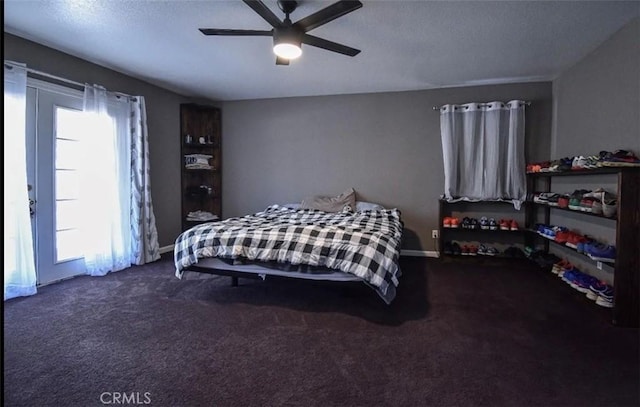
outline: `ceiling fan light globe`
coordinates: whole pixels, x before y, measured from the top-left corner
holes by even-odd
[[[301,47],[295,44],[287,43],[280,43],[274,45],[273,50],[276,55],[282,58],[289,59],[295,59],[301,56],[302,52]]]

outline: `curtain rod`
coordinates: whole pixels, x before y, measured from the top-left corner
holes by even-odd
[[[26,67],[24,67],[27,72],[33,74],[51,79],[62,82],[74,85],[83,88],[85,87],[85,84],[68,79],[54,75],[41,71]],[[135,101],[135,97],[121,92],[110,92],[118,96],[133,98]],[[17,65],[7,61],[5,61],[4,66],[10,69]]]
[[[443,107],[441,106],[433,106],[432,110],[439,110]],[[527,106],[530,106],[531,104],[531,102],[529,101],[524,101],[523,104]],[[480,106],[486,106],[490,104],[491,103],[479,103]]]

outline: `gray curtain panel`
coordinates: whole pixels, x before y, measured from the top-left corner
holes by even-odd
[[[148,134],[145,99],[141,96],[137,96],[130,101],[131,111],[131,174],[132,178],[131,213],[132,256],[131,260],[133,264],[140,265],[160,259],[159,246],[156,225],[151,195]]]

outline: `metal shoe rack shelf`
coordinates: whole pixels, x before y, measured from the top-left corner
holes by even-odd
[[[616,259],[613,265],[614,281],[614,306],[612,310],[612,322],[616,325],[626,327],[638,327],[640,316],[640,200],[640,167],[609,167],[596,169],[560,172],[539,172],[527,174],[528,191],[535,192],[552,192],[552,178],[560,176],[583,176],[607,174],[617,174],[618,205],[616,218],[609,218],[616,225]],[[565,211],[565,209],[532,202],[527,202],[525,214],[525,226],[529,232],[527,238],[528,242],[533,242],[538,235],[533,230],[535,223],[542,223],[549,224],[552,210]],[[545,251],[549,251],[549,243],[559,244],[548,239],[541,238],[544,242]],[[605,217],[591,213],[569,210],[574,213],[584,214],[588,220],[588,216]],[[537,208],[543,208],[543,222],[537,221],[538,213]]]

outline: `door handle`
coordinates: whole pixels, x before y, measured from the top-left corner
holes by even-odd
[[[29,208],[30,216],[33,217],[35,213],[33,206],[35,205],[36,201],[32,199],[29,199]],[[28,191],[31,191],[33,188],[31,184],[28,184],[27,187]]]

